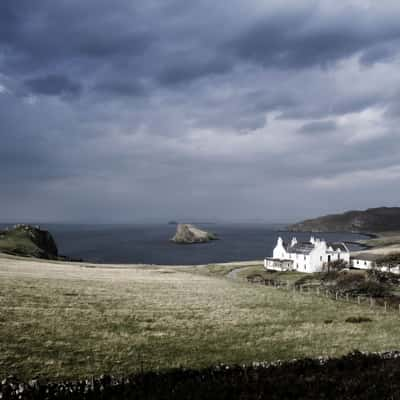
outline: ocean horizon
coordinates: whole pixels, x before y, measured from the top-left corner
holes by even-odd
[[[285,224],[241,223],[195,223],[198,227],[217,234],[220,239],[206,243],[187,245],[176,244],[170,241],[176,230],[176,225],[151,223],[147,224],[60,224],[38,223],[42,229],[48,230],[53,236],[57,243],[60,255],[91,262],[102,263],[180,265],[190,265],[241,261],[260,260],[271,255],[278,236],[282,236],[284,240],[288,240],[295,235],[299,241],[309,240],[310,233],[304,232],[289,232],[284,230]],[[341,233],[333,233],[313,234],[330,242],[345,241],[353,242],[366,237],[364,234]],[[0,228],[14,225],[9,223],[1,223]],[[350,244],[353,250],[361,246]]]

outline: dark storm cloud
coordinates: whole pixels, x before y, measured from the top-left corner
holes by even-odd
[[[104,94],[120,96],[141,96],[146,94],[149,89],[143,84],[139,82],[121,79],[111,79],[113,80],[99,81],[93,88],[94,90]]]
[[[400,28],[394,17],[387,16],[387,19],[379,18],[374,19],[369,17],[364,21],[360,21],[361,15],[354,14],[350,8],[338,18],[316,18],[317,13],[313,6],[295,14],[287,13],[269,16],[257,22],[228,43],[228,47],[242,59],[256,62],[268,67],[293,68],[304,68],[318,65],[322,67],[330,66],[337,61],[351,56],[359,52],[365,53],[364,61],[382,56],[377,53],[373,56],[373,50],[387,42],[400,38]],[[396,50],[392,48],[392,53]]]
[[[400,80],[397,76],[400,34],[400,9],[395,2],[346,1],[342,3],[306,1],[270,2],[232,0],[229,6],[212,1],[152,0],[143,1],[75,0],[1,0],[0,8],[0,186],[8,194],[0,196],[0,211],[6,209],[17,217],[22,208],[35,204],[36,215],[45,215],[50,208],[54,217],[67,213],[66,219],[104,215],[124,214],[125,210],[162,218],[182,212],[186,215],[240,217],[291,213],[293,209],[293,189],[304,204],[336,198],[306,188],[317,177],[331,178],[355,170],[368,170],[390,168],[397,163]],[[15,210],[9,205],[13,193],[18,193]],[[347,199],[357,199],[357,193],[346,192]],[[345,203],[337,196],[338,208]]]
[[[95,2],[91,1],[83,3],[75,1],[54,3],[47,0],[41,0],[34,3],[23,0],[19,2],[6,1],[2,6],[1,20],[4,24],[0,30],[0,42],[8,55],[3,61],[5,70],[24,72],[59,67],[66,63],[82,72],[93,71],[93,63],[127,62],[140,56],[148,49],[154,39],[152,33],[146,31],[139,26],[136,10],[128,6],[129,2],[119,1],[119,7],[115,7],[109,2],[103,1]],[[95,68],[102,67],[98,63]]]
[[[186,62],[182,61],[182,64],[176,64],[160,72],[159,81],[162,85],[170,85],[183,84],[202,77],[209,77],[216,74],[220,74],[226,72],[232,68],[232,65],[225,60],[216,58],[215,60],[205,63],[201,60],[198,59],[192,62]]]
[[[31,92],[36,94],[51,95],[79,95],[82,89],[81,83],[72,81],[69,77],[61,75],[47,75],[47,76],[29,79],[25,81],[25,85]]]

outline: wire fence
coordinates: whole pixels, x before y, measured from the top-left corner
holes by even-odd
[[[384,298],[365,295],[357,295],[330,288],[313,285],[308,285],[298,284],[288,281],[268,279],[256,278],[256,279],[251,277],[247,278],[248,283],[263,285],[300,294],[321,297],[337,301],[356,304],[362,306],[367,306],[371,309],[375,309],[384,312],[384,313],[395,312],[400,315],[400,304],[391,302]]]

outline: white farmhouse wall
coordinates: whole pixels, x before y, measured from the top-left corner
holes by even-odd
[[[295,246],[297,243],[296,237],[292,239],[290,246],[286,249],[280,236],[273,251],[273,257],[269,259],[264,259],[264,267],[269,269],[284,270],[291,269],[303,272],[310,273],[319,272],[323,270],[324,265],[338,260],[342,260],[350,264],[350,252],[337,248],[334,250],[330,245],[329,248],[325,241],[311,237],[310,242],[313,246],[306,251],[304,252],[295,250]],[[290,260],[287,266],[282,262]],[[293,252],[290,251],[293,246]],[[279,260],[281,262],[274,262]]]
[[[356,259],[352,259],[352,267],[359,269],[371,269],[373,268],[375,264],[374,262],[370,260]]]
[[[277,244],[273,251],[273,258],[282,259],[287,259],[288,257],[288,255],[285,248],[283,244],[283,241],[281,237],[278,237]]]

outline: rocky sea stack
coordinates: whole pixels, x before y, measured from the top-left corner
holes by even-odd
[[[52,236],[48,231],[39,228],[41,227],[22,224],[13,226],[11,229],[0,231],[0,252],[21,256],[25,256],[46,259],[58,259],[58,251],[56,243]]]
[[[212,233],[202,230],[190,224],[178,224],[176,233],[171,240],[176,243],[181,244],[188,244],[203,243],[218,239],[216,235]]]

